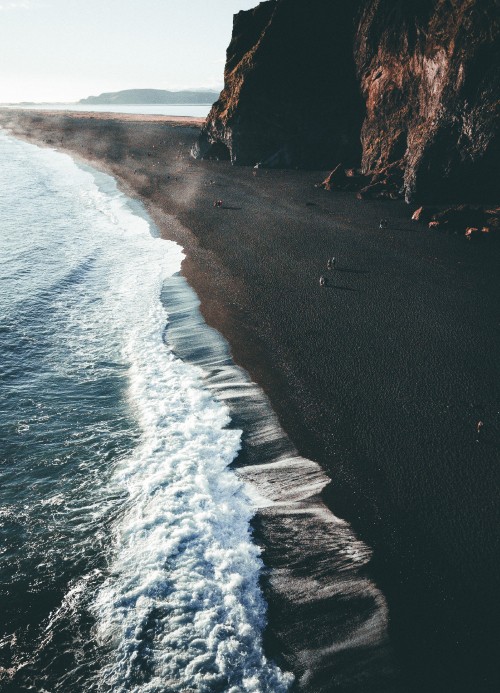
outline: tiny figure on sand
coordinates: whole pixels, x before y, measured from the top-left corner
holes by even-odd
[[[319,279],[319,283],[321,287],[323,287],[327,285],[327,281],[325,276],[323,275],[321,275]]]
[[[484,422],[481,420],[480,419],[477,423],[476,428],[477,439],[478,441],[480,437],[484,426]]]
[[[388,227],[388,221],[386,218],[382,218],[381,220],[380,218],[379,227],[381,229],[387,229]]]
[[[336,259],[335,257],[331,257],[333,258],[327,260],[327,269],[330,270],[335,269]]]
[[[213,204],[214,207],[219,207],[219,208],[223,206],[223,201],[221,200],[215,200]]]

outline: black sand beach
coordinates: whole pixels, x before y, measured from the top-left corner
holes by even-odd
[[[402,674],[401,691],[495,691],[500,684],[498,641],[500,562],[499,480],[500,398],[498,355],[500,351],[500,244],[471,244],[462,238],[414,226],[405,204],[359,201],[349,194],[333,194],[314,187],[325,172],[271,171],[232,167],[226,162],[195,162],[188,153],[198,134],[198,123],[136,117],[1,111],[0,124],[25,139],[71,153],[113,174],[128,193],[142,199],[164,236],[180,242],[187,253],[182,272],[201,299],[204,318],[229,340],[234,358],[266,392],[282,424],[301,455],[318,462],[332,480],[323,497],[338,517],[345,518],[375,553],[367,570],[388,600],[391,639]],[[270,620],[286,617],[270,599]],[[385,681],[358,690],[389,691]],[[377,220],[387,216],[390,228],[380,231]],[[327,272],[326,260],[335,255],[336,269]],[[168,214],[177,217],[183,227],[171,227]],[[321,273],[328,277],[328,287],[318,286]],[[478,420],[485,422],[479,439],[475,433]],[[213,206],[214,199],[223,199],[222,209]],[[273,551],[266,556],[272,567]]]

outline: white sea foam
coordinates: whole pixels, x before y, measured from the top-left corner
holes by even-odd
[[[78,182],[80,198],[94,216],[94,233],[102,235],[102,252],[111,253],[117,264],[110,276],[105,315],[107,344],[122,345],[121,359],[129,368],[131,405],[135,411],[143,434],[140,444],[112,476],[112,484],[129,496],[114,528],[114,543],[110,548],[110,573],[93,604],[99,640],[111,645],[109,660],[100,675],[100,685],[107,689],[230,691],[286,691],[291,679],[264,658],[261,639],[266,610],[258,582],[261,565],[258,548],[252,543],[249,526],[253,508],[239,480],[228,467],[240,447],[240,431],[228,430],[228,410],[203,387],[200,370],[173,357],[163,342],[163,333],[168,317],[159,299],[163,281],[181,268],[182,252],[178,245],[152,237],[148,222],[131,211],[108,178],[99,181],[109,187],[105,193],[97,188],[90,176],[65,158],[65,167],[72,183]],[[87,348],[82,342],[83,326],[67,330],[73,357]]]
[[[54,275],[42,279],[59,287],[52,307],[61,327],[56,369],[70,379],[76,372],[82,384],[101,376],[107,362],[127,373],[129,383],[128,402],[141,431],[139,443],[111,474],[103,467],[107,482],[103,497],[126,498],[119,512],[114,514],[109,551],[109,570],[90,607],[96,618],[95,636],[109,648],[107,659],[92,685],[101,690],[174,691],[278,692],[287,690],[292,678],[266,659],[261,643],[267,608],[258,585],[261,561],[249,529],[253,508],[241,482],[228,467],[240,447],[240,432],[227,428],[230,419],[225,404],[215,400],[203,384],[201,368],[181,362],[163,342],[168,315],[159,298],[164,280],[179,271],[183,255],[179,245],[159,239],[143,214],[136,214],[110,177],[80,169],[68,156],[32,147],[32,155],[45,172],[48,193],[76,208],[75,215],[81,222],[66,250],[67,268],[54,267]],[[94,523],[99,522],[99,507],[92,496],[88,501]],[[87,283],[90,276],[100,289],[90,295]],[[51,628],[59,617],[57,611],[50,622]]]
[[[102,679],[116,691],[135,680],[134,668],[149,670],[151,679],[141,685],[141,690],[180,690],[275,691],[286,690],[289,679],[263,657],[261,635],[265,622],[265,606],[258,585],[260,560],[248,528],[253,509],[236,476],[227,468],[239,449],[240,432],[227,430],[228,411],[203,388],[200,369],[185,364],[169,353],[161,338],[167,317],[158,297],[163,279],[181,266],[178,246],[153,238],[141,228],[133,242],[139,247],[134,254],[137,264],[141,255],[146,259],[140,272],[135,266],[123,279],[122,290],[138,308],[129,317],[130,328],[125,347],[126,360],[130,363],[130,400],[137,412],[143,433],[141,444],[115,474],[112,482],[128,490],[129,500],[116,529],[112,574],[98,594],[95,604],[99,637],[113,644],[113,652]],[[128,223],[115,212],[112,223]]]
[[[4,225],[0,266],[11,288],[0,296],[0,312],[16,355],[19,341],[23,346],[21,375],[31,360],[24,355],[37,344],[35,376],[14,420],[17,441],[37,456],[16,484],[16,500],[3,519],[15,526],[12,537],[23,532],[22,554],[38,585],[57,574],[58,604],[24,639],[21,633],[8,674],[23,689],[33,685],[32,672],[45,672],[45,690],[232,692],[286,692],[292,679],[264,657],[261,640],[267,612],[259,587],[260,559],[249,530],[252,508],[258,504],[267,536],[277,535],[282,555],[268,577],[269,589],[290,608],[288,624],[303,619],[308,605],[325,603],[332,621],[320,623],[321,637],[289,643],[304,686],[319,670],[344,665],[336,653],[356,650],[361,663],[375,661],[374,648],[387,652],[387,605],[376,587],[361,572],[371,553],[321,501],[320,493],[329,479],[315,462],[301,458],[282,430],[263,392],[231,361],[227,344],[201,321],[197,298],[178,274],[183,255],[180,246],[160,240],[141,209],[120,194],[112,178],[77,167],[69,157],[11,140],[7,143],[0,132],[0,155],[12,165],[1,189],[9,203],[0,212]],[[237,478],[228,467],[240,446],[240,432],[228,427],[230,410],[246,435]],[[353,617],[340,625],[333,603],[342,603],[341,614],[351,607]],[[288,635],[276,619],[273,624],[278,639]],[[90,633],[88,609],[95,615],[96,625]],[[61,557],[72,570],[61,575]],[[41,464],[49,469],[47,476],[37,474]]]
[[[266,612],[258,587],[259,557],[249,535],[251,506],[234,474],[226,468],[238,452],[240,432],[227,430],[228,411],[204,390],[199,369],[186,365],[168,353],[162,342],[162,327],[167,320],[158,298],[158,287],[152,286],[147,292],[152,299],[147,309],[133,318],[126,353],[132,365],[130,396],[141,422],[144,440],[130,459],[117,470],[113,482],[128,489],[131,498],[116,531],[116,557],[111,567],[112,574],[96,599],[100,637],[113,643],[114,653],[104,675],[106,684],[117,690],[134,677],[134,667],[154,665],[152,679],[140,687],[144,690],[164,690],[166,684],[172,690],[280,691],[286,689],[286,678],[264,659],[260,640]],[[128,277],[129,290],[134,294],[146,282],[158,281],[151,271],[147,277]]]

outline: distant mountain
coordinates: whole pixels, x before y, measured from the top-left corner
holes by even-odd
[[[219,92],[205,90],[191,91],[186,90],[180,91],[171,91],[155,89],[131,89],[115,92],[103,93],[98,96],[92,96],[80,100],[79,104],[118,104],[122,105],[129,104],[211,104],[219,98]]]

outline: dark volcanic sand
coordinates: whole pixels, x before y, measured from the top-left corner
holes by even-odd
[[[282,423],[302,455],[318,461],[332,479],[326,498],[336,514],[349,520],[361,538],[376,550],[371,572],[389,602],[392,640],[405,676],[404,691],[491,691],[500,689],[498,622],[500,614],[500,518],[498,513],[500,416],[499,360],[500,348],[500,244],[469,244],[463,239],[411,225],[408,207],[400,203],[362,202],[347,194],[330,194],[314,187],[324,172],[266,171],[232,167],[226,162],[195,162],[188,154],[198,132],[195,126],[153,122],[75,114],[4,113],[0,114],[0,125],[17,118],[14,133],[72,152],[112,172],[130,193],[141,196],[166,237],[173,233],[161,211],[176,215],[186,229],[175,237],[187,250],[183,273],[199,295],[206,321],[221,331],[230,342],[234,357],[266,391]],[[326,258],[337,257],[337,269],[327,273]],[[378,230],[380,216],[390,218],[390,229]],[[477,442],[475,428],[479,418],[486,424]],[[319,274],[328,275],[329,287],[319,288]],[[222,210],[211,205],[218,197],[225,203]]]

